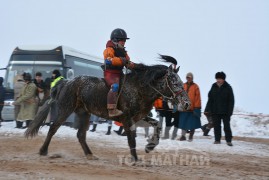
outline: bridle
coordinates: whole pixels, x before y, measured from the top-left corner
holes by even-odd
[[[165,77],[165,81],[167,86],[171,93],[172,93],[173,97],[170,97],[166,96],[158,90],[152,86],[150,84],[149,86],[158,93],[165,99],[171,100],[172,101],[179,95],[181,95],[184,90],[183,89],[177,92],[174,92],[170,86],[168,81],[168,77],[166,73]]]

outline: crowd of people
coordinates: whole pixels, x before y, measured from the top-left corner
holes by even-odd
[[[13,101],[14,109],[14,118],[16,122],[16,128],[23,129],[29,126],[30,122],[33,120],[39,109],[50,97],[50,93],[53,87],[56,83],[58,79],[56,78],[62,77],[59,70],[54,70],[52,73],[52,77],[48,78],[44,81],[42,77],[42,73],[38,72],[35,74],[35,78],[33,79],[31,73],[25,72],[22,74],[17,74],[14,79],[14,103]],[[5,89],[3,86],[3,79],[1,76],[0,79],[0,123],[2,120],[2,110],[4,105],[5,93]],[[57,115],[53,110],[57,110],[57,108],[51,108],[51,112],[47,119],[47,124],[48,124],[55,119],[51,118]]]
[[[172,106],[166,105],[170,103],[161,98],[157,99],[154,104],[155,109],[158,113],[160,126],[162,129],[163,121],[164,117],[166,124],[164,131],[163,139],[169,139],[169,131],[173,125],[174,128],[171,139],[173,140],[176,138],[178,129],[181,129],[181,135],[178,139],[179,141],[183,141],[187,140],[191,142],[194,136],[195,130],[201,128],[204,136],[208,136],[208,134],[211,128],[214,128],[214,133],[215,139],[214,144],[221,144],[221,121],[224,125],[225,139],[228,146],[233,146],[232,141],[232,133],[230,125],[230,120],[233,113],[234,103],[234,96],[233,91],[230,85],[225,81],[226,77],[225,72],[217,72],[215,75],[216,82],[212,86],[208,94],[208,99],[204,113],[207,118],[208,123],[202,126],[201,125],[201,97],[200,93],[199,86],[193,81],[194,77],[192,73],[187,73],[186,77],[186,81],[184,84],[184,88],[186,92],[187,92],[191,102],[191,108],[187,111],[179,111],[173,112]],[[173,121],[171,124],[171,117],[173,117]],[[186,134],[190,134],[187,139]]]

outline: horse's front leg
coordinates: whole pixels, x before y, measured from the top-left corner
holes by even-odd
[[[137,161],[138,159],[136,151],[136,130],[131,128],[129,124],[124,124],[124,129],[126,133],[128,139],[128,143],[130,150],[131,155],[132,157],[132,161]]]
[[[148,139],[148,143],[145,148],[146,153],[148,153],[154,149],[159,143],[160,135],[161,128],[159,122],[154,119],[150,117],[146,116],[148,117],[143,118],[142,121],[147,122],[145,123],[152,125],[154,129],[154,133],[151,139]]]

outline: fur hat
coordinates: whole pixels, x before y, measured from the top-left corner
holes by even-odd
[[[24,72],[22,76],[23,76],[23,80],[26,81],[31,81],[32,77],[30,73],[28,73]]]
[[[217,72],[215,76],[215,79],[221,79],[225,80],[226,78],[226,74],[225,73],[221,71],[222,72]]]
[[[186,77],[189,77],[193,79],[193,75],[190,71],[189,73],[187,73]]]

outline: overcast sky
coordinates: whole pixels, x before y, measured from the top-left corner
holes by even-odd
[[[200,87],[202,98],[203,110],[207,99],[207,94],[211,86],[215,81],[214,77],[216,72],[223,71],[227,74],[227,82],[231,84],[234,90],[236,106],[246,111],[257,113],[269,113],[268,103],[269,75],[269,0],[263,0],[155,0],[138,0],[134,1],[120,0],[101,0],[95,1],[82,0],[0,0],[0,55],[1,67],[5,67],[14,48],[19,45],[66,45],[78,50],[101,57],[106,43],[110,36],[111,31],[116,28],[124,28],[131,39],[125,44],[132,61],[137,63],[142,62],[146,64],[157,64],[157,53],[171,55],[177,59],[181,68],[179,73],[183,81],[187,72],[193,72],[195,81]],[[4,76],[5,71],[0,71],[0,76]]]

